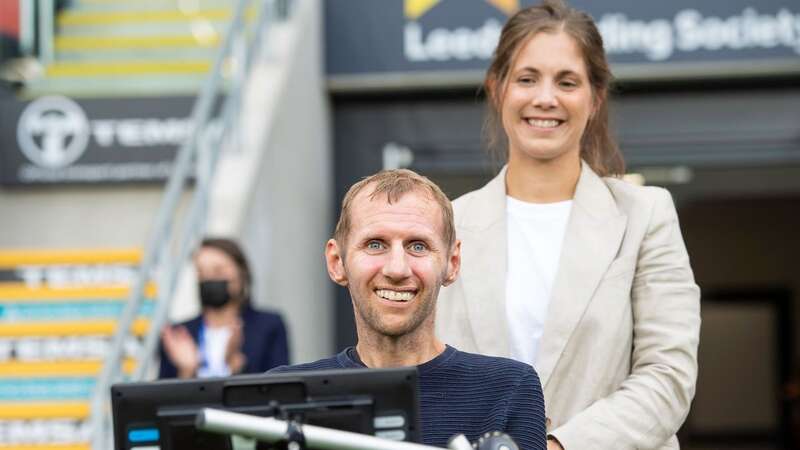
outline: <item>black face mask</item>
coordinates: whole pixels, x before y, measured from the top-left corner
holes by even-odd
[[[207,280],[199,282],[199,291],[201,304],[203,307],[216,308],[221,308],[230,302],[231,298],[228,288],[228,280]]]

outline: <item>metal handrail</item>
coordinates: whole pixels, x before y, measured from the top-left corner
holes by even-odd
[[[55,4],[54,0],[40,0],[38,3],[39,8],[38,15],[38,45],[39,49],[38,54],[39,60],[44,68],[54,61],[54,39],[53,41],[55,22]]]
[[[180,270],[188,259],[194,245],[204,233],[210,183],[226,136],[230,136],[237,122],[242,86],[233,86],[222,107],[222,129],[215,137],[212,132],[208,140],[200,138],[213,128],[212,115],[219,94],[224,87],[223,70],[234,49],[234,41],[245,35],[245,9],[255,0],[239,0],[221,46],[215,58],[212,71],[194,105],[191,117],[194,131],[179,149],[152,230],[145,247],[143,260],[129,298],[120,317],[111,345],[109,356],[104,364],[93,393],[91,408],[92,449],[104,450],[112,446],[108,411],[110,385],[119,379],[124,355],[124,344],[144,298],[145,285],[158,274],[158,291],[153,316],[142,346],[136,356],[138,366],[132,380],[142,380],[147,373],[151,359],[157,347],[160,329],[165,325],[170,304],[175,291]],[[259,0],[261,4],[255,30],[238,66],[244,80],[266,29],[272,18],[273,0]],[[196,177],[190,205],[180,232],[176,233],[173,220],[177,214],[182,193],[188,184],[193,162],[197,162]],[[171,249],[174,257],[170,258]]]
[[[27,1],[19,1],[19,22],[20,26],[19,41],[20,50],[23,56],[31,56],[35,54],[35,45],[36,39],[35,35],[36,31],[36,21],[35,6],[33,2]]]

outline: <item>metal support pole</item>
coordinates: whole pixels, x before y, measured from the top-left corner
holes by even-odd
[[[43,67],[47,67],[54,60],[54,25],[55,5],[54,0],[42,0],[38,3],[40,8],[38,12],[39,19],[38,22],[39,54],[39,59]]]
[[[19,2],[19,14],[20,32],[19,36],[20,44],[20,52],[25,56],[32,56],[35,52],[35,41],[36,25],[35,6],[34,2],[23,0]]]

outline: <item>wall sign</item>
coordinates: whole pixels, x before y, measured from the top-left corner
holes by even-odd
[[[764,72],[800,71],[800,4],[795,0],[735,0],[648,2],[574,0],[570,3],[575,7],[587,11],[594,17],[603,36],[609,58],[618,77],[625,78],[637,71],[655,77],[666,73],[672,76],[713,76],[752,71],[756,61]],[[537,3],[531,0],[329,0],[325,2],[327,69],[332,88],[348,86],[348,82],[395,82],[405,77],[411,84],[442,75],[457,81],[460,74],[476,83],[480,81],[496,44],[503,24],[516,9]]]
[[[108,99],[73,99],[63,96],[44,96],[29,102],[10,100],[0,103],[0,143],[0,183],[11,184],[84,183],[150,181],[167,179],[177,150],[193,131],[189,116],[196,97]]]

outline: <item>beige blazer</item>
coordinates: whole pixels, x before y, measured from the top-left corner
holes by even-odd
[[[665,189],[636,186],[613,178],[599,178],[584,162],[572,206],[535,368],[543,386],[550,433],[568,450],[611,449],[679,449],[675,433],[686,418],[695,389],[699,327],[699,289],[695,284],[672,199]],[[462,242],[462,267],[458,281],[441,291],[438,301],[436,325],[439,338],[461,350],[497,356],[510,356],[505,310],[505,280],[507,261],[507,240],[505,168],[489,184],[454,201],[457,235]]]

